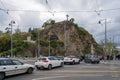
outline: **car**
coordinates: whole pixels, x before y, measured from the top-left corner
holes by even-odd
[[[96,55],[85,55],[85,57],[84,62],[87,63],[99,63],[100,61],[99,57]]]
[[[61,67],[65,66],[64,65],[64,62],[62,60],[58,60],[56,57],[50,56],[48,57],[42,57],[38,58],[36,62],[35,61],[35,65],[38,70],[41,69],[47,69],[51,70],[52,68],[60,66]]]
[[[20,61],[16,59],[6,58],[0,58],[0,80],[4,80],[5,77],[8,76],[19,74],[23,73],[27,73],[31,74],[33,71],[35,67],[34,65],[26,64],[25,64]]]
[[[59,60],[64,60],[64,56],[57,56],[55,57]]]
[[[80,62],[80,58],[77,56],[67,56],[64,58],[64,62],[65,64],[68,63],[75,64],[75,63],[79,64]]]

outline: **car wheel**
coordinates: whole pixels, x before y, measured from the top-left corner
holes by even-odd
[[[63,67],[64,65],[63,61],[60,65],[60,67]]]
[[[40,67],[36,66],[37,70],[40,70]]]
[[[41,66],[40,69],[43,70],[44,68],[45,67]]]
[[[52,65],[50,63],[48,66],[49,71],[50,70],[52,69]]]
[[[29,68],[27,71],[28,74],[31,74],[33,72],[33,68]]]
[[[99,61],[96,63],[99,64]]]
[[[80,64],[80,61],[77,63]]]
[[[75,61],[73,61],[72,64],[73,66],[75,63]]]
[[[4,73],[0,73],[0,80],[4,80],[5,76],[5,74]]]

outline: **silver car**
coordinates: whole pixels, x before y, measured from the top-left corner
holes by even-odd
[[[18,60],[14,59],[6,58],[0,58],[0,80],[2,80],[6,77],[5,76],[15,75],[16,74],[27,73],[31,74],[33,71],[35,67],[33,66],[35,65],[25,64],[23,63]]]

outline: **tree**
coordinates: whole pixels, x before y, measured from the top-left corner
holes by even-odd
[[[55,20],[50,20],[51,25],[52,24],[55,24]]]
[[[5,35],[1,35],[0,38],[0,47],[1,45],[0,49],[0,53],[6,51],[10,50],[10,35],[8,34],[3,34]]]
[[[19,28],[19,26],[16,30],[15,28],[15,33],[20,33],[21,31]]]
[[[2,34],[4,32],[0,30],[0,34]]]
[[[31,32],[32,31],[31,26],[28,30],[28,32]]]
[[[55,24],[55,20],[50,19],[48,20],[47,21],[43,23],[42,27],[45,27],[49,24]]]
[[[75,21],[73,17],[72,19],[71,17],[70,22],[74,23],[74,21]]]

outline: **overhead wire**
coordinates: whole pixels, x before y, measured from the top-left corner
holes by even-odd
[[[91,13],[96,12],[99,16],[100,14],[100,13],[104,11],[104,12],[116,10],[120,10],[120,8],[104,9],[99,10],[99,7],[100,8],[97,0],[96,1],[96,5],[98,9],[98,10],[65,10],[53,11],[50,5],[49,4],[48,0],[46,0],[46,5],[48,5],[49,9],[48,11],[32,10],[27,10],[21,9],[23,10],[15,9],[7,9],[3,3],[2,0],[0,0],[0,2],[4,8],[0,8],[0,10],[5,12],[6,13],[12,18],[9,13],[10,12],[20,12],[18,11],[22,12],[20,11],[25,12],[34,12],[47,13],[51,13],[54,17],[54,13],[62,13],[66,12],[73,13],[88,12],[89,13],[90,12]]]
[[[0,2],[4,9],[0,8],[0,10],[2,10],[7,14],[9,14],[7,9],[2,1],[3,0],[0,0]]]
[[[13,12],[18,12],[16,11],[20,12],[18,11],[29,12],[38,12],[49,13],[51,11],[52,13],[52,11],[56,13],[69,12],[74,12],[72,13],[77,12],[95,12],[95,10],[63,10],[55,11],[51,10],[53,11],[50,10],[46,11],[34,10],[17,10],[13,9],[15,10],[10,9],[6,9],[0,8],[0,10],[4,11]],[[114,8],[110,9],[101,9],[101,11],[105,11],[106,12],[107,11],[120,10],[120,8]],[[97,11],[96,9],[97,13],[99,10]]]
[[[3,8],[0,8],[0,10],[1,10],[6,13],[11,19],[15,19],[9,14],[9,10],[5,7],[4,3],[2,2],[2,0],[0,0],[1,5],[2,4]],[[16,26],[19,27],[19,25]],[[4,8],[4,9],[3,8]],[[16,21],[15,22],[16,22]]]

